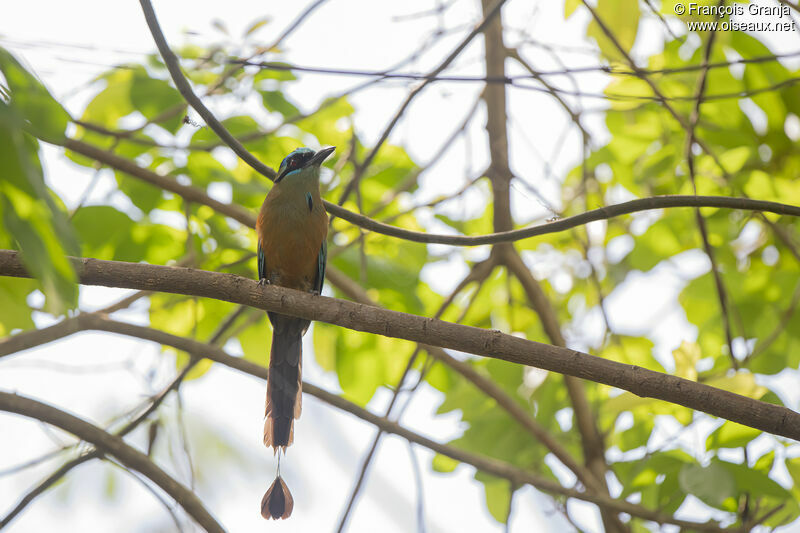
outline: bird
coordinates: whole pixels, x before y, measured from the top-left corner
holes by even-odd
[[[324,283],[327,254],[327,237],[328,217],[321,198],[319,183],[321,164],[335,151],[335,147],[326,147],[317,151],[304,147],[292,151],[281,162],[274,184],[262,204],[256,224],[258,242],[257,255],[259,285],[275,285],[320,294]],[[295,502],[288,487],[280,474],[280,451],[284,453],[294,438],[294,420],[300,416],[302,393],[302,338],[311,323],[304,319],[268,312],[273,331],[268,373],[263,440],[265,446],[273,448],[273,453],[278,453],[278,468],[275,479],[262,498],[261,513],[265,519],[289,519]]]
[[[293,151],[285,157],[281,163],[272,188],[267,195],[260,210],[256,225],[258,240],[258,267],[259,285],[270,284],[320,294],[324,283],[327,251],[326,243],[328,219],[321,197],[319,185],[320,166],[334,151],[336,147],[326,147],[316,151],[303,147]],[[309,327],[309,320],[268,312],[273,331],[270,355],[263,440],[265,446],[272,447],[275,454],[293,443],[294,420],[300,416],[301,402],[302,337]]]

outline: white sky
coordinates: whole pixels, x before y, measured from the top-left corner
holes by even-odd
[[[240,460],[213,461],[213,450],[194,450],[200,497],[230,531],[324,531],[334,529],[375,429],[306,395],[303,415],[296,427],[296,440],[281,468],[295,498],[295,511],[290,521],[266,524],[258,513],[259,499],[274,476],[274,461],[260,443],[264,383],[216,366],[209,374],[184,386],[183,399],[190,438],[211,431],[220,435],[220,450],[231,449]],[[0,20],[0,43],[20,56],[72,113],[78,114],[96,91],[87,89],[93,77],[115,63],[138,60],[155,49],[137,2],[33,0],[6,5]],[[100,425],[160,388],[171,378],[175,365],[152,345],[108,334],[84,333],[1,362],[0,386],[61,406]],[[435,16],[396,22],[393,17],[428,10],[432,3],[414,0],[398,4],[360,0],[329,0],[286,42],[284,59],[295,64],[333,68],[383,69],[401,59],[436,27]],[[11,525],[9,531],[167,531],[174,527],[161,506],[138,483],[116,472],[117,495],[110,503],[102,497],[110,466],[95,461],[72,472],[66,484],[45,494]],[[533,92],[510,89],[511,159],[515,172],[540,189],[553,202],[558,203],[558,183],[546,177],[545,158],[557,177],[578,162],[579,146],[575,134],[559,139],[568,120],[548,97]],[[406,531],[416,529],[417,492],[407,444],[401,439],[385,436],[347,531]],[[656,310],[667,309],[653,333],[662,356],[696,334],[674,302],[686,280],[666,267],[650,275],[635,275],[607,299],[618,331],[641,334],[651,328]],[[267,43],[308,4],[258,3],[237,0],[180,2],[159,0],[154,5],[167,38],[174,47],[185,42],[185,29],[207,42],[223,38],[209,23],[219,18],[235,37],[255,19],[268,14],[273,21],[260,32]],[[429,451],[413,448],[423,472],[426,531],[502,531],[486,510],[482,486],[470,480],[474,470],[462,465],[453,476],[431,473]],[[421,95],[390,138],[406,147],[417,162],[425,163],[462,119],[481,88],[478,84],[435,84]],[[589,47],[582,37],[587,18],[580,13],[564,23],[561,2],[511,0],[503,12],[507,27],[522,30],[549,44]],[[425,197],[452,190],[487,164],[481,110],[469,127],[470,147],[460,141],[422,180]],[[69,440],[66,436],[21,419],[0,415],[0,471],[53,448],[52,439]],[[356,125],[367,144],[375,140],[408,92],[408,84],[395,83],[355,95]],[[510,531],[562,531],[569,528],[546,498],[529,488],[518,491]],[[406,413],[403,422],[420,433],[444,441],[457,436],[462,428],[456,416],[432,417],[441,395],[424,386]],[[68,162],[57,149],[45,148],[48,181],[69,203],[79,197],[93,174]],[[323,98],[359,83],[359,78],[306,75],[289,87],[290,97],[307,111]],[[15,475],[0,477],[0,514],[11,508],[22,493],[62,462],[58,459]],[[403,71],[426,71],[440,62],[469,30],[465,29],[446,38]],[[444,292],[465,266],[457,258],[427,268],[423,278]],[[520,223],[547,213],[523,187],[514,186],[514,211]],[[462,54],[448,74],[482,74],[480,37]],[[471,26],[478,18],[477,2],[461,1],[447,12],[446,27]],[[124,295],[124,291],[86,287],[81,289],[81,308],[97,308]],[[312,360],[311,333],[306,336],[304,377],[335,391],[336,377],[324,374]],[[635,50],[643,54],[658,50],[662,29],[650,20],[643,23]],[[775,51],[797,50],[800,41],[796,35],[769,35]],[[581,528],[598,530],[597,514],[588,506],[577,504]],[[708,266],[691,254],[678,263],[684,273],[701,274]],[[143,325],[147,320],[146,303],[141,302],[119,316]],[[80,365],[113,365],[100,373],[66,372],[55,363],[80,369]],[[591,76],[582,81],[581,90],[598,93],[603,87],[603,77]],[[382,390],[368,407],[382,413],[390,394]],[[526,53],[541,68],[559,68],[546,55]],[[112,175],[105,172],[94,198],[114,188]],[[607,133],[596,117],[588,123],[599,144]],[[475,196],[451,207],[457,215],[481,202]],[[180,469],[174,473],[186,483],[186,471],[180,450],[172,450]],[[591,63],[592,57],[576,54],[561,56],[574,65]],[[788,405],[798,408],[798,391],[785,386]],[[173,397],[164,408],[166,419],[175,421]],[[140,430],[129,440],[142,446],[146,437]],[[247,112],[245,104],[236,109],[226,108],[225,112]],[[38,315],[37,324],[46,325],[52,320]],[[187,532],[195,526],[184,519]],[[433,230],[437,222],[424,219]],[[472,257],[487,253],[479,248]]]

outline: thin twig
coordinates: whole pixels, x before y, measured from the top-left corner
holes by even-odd
[[[418,95],[430,84],[431,80],[427,79],[410,92],[384,130],[376,143],[359,167],[357,172],[345,188],[337,204],[342,206],[357,185],[363,174],[372,162],[380,148],[386,141],[390,134],[413,100]],[[506,0],[495,0],[491,7],[486,11],[483,18],[447,57],[435,68],[430,72],[429,76],[437,76],[449,66],[461,53],[467,46],[499,12]]]
[[[705,220],[699,208],[695,208],[695,215],[704,250],[711,264],[711,269],[722,314],[723,327],[725,332],[731,364],[734,370],[738,370],[739,364],[736,358],[733,347],[733,335],[731,330],[728,294],[721,276],[719,267],[716,261],[714,250],[710,243]],[[699,119],[707,80],[708,68],[704,68],[700,72],[694,96],[695,103],[686,128],[686,140],[684,150],[684,156],[687,162],[689,178],[695,195],[697,195],[697,190],[694,155],[692,150],[696,140],[696,126]],[[711,31],[704,49],[703,64],[708,65],[710,58],[717,31]],[[718,7],[724,5],[724,0],[719,0]],[[719,15],[715,18],[719,19]]]
[[[102,450],[94,449],[86,452],[62,465],[23,496],[18,503],[0,522],[0,530],[6,526],[28,506],[36,498],[50,488],[74,468],[88,461],[102,456]],[[122,438],[131,432],[147,419],[151,413],[155,412],[171,391],[176,390],[188,374],[201,359],[193,358],[171,382],[152,398],[148,406],[134,418],[113,435]],[[38,341],[49,342],[53,341],[53,332],[65,336],[76,332],[80,327],[80,320],[90,316],[102,316],[102,311],[97,314],[83,314],[64,321],[48,328],[52,333],[38,336]],[[230,315],[217,329],[210,339],[211,344],[218,343],[233,324],[248,308],[241,305],[235,312]],[[105,309],[113,309],[125,302],[132,301],[137,297],[150,294],[150,291],[140,291]],[[66,322],[70,326],[55,329]]]
[[[182,533],[185,531],[175,511],[166,499],[164,499],[162,495],[143,478],[138,475],[138,473],[128,468],[124,465],[110,458],[104,457],[105,460],[112,465],[124,471],[137,481],[149,492],[155,497],[170,516],[175,525],[177,533]]]
[[[329,213],[367,230],[415,242],[468,246],[512,242],[532,237],[561,231],[599,220],[604,220],[618,216],[648,210],[676,207],[712,207],[758,211],[800,217],[800,207],[792,205],[754,199],[720,196],[667,195],[639,199],[608,206],[570,217],[527,228],[477,236],[447,235],[413,231],[382,223],[366,216],[355,213],[326,201],[325,206]],[[64,144],[66,148],[101,161],[105,164],[196,203],[204,205],[251,228],[255,226],[255,215],[237,205],[221,202],[208,196],[204,190],[198,187],[180,184],[175,180],[139,166],[133,161],[77,140],[67,139]]]
[[[377,77],[385,79],[428,80],[434,82],[468,82],[513,85],[518,81],[537,80],[541,77],[564,76],[587,73],[602,73],[635,76],[642,74],[649,75],[667,75],[699,71],[705,68],[699,65],[690,65],[660,69],[640,69],[636,71],[615,66],[607,66],[603,65],[539,71],[535,74],[521,75],[509,75],[500,77],[457,75],[436,75],[408,72],[391,73],[384,71],[314,67],[274,62],[255,62],[244,59],[228,59],[231,64],[253,66],[268,70],[305,72],[315,74],[366,77]],[[799,57],[800,51],[781,54],[772,54],[750,58],[741,58],[728,61],[709,63],[708,69],[724,68],[745,64],[754,64],[777,61],[781,59]]]
[[[184,98],[195,110],[212,130],[247,164],[259,173],[272,180],[276,175],[275,171],[265,165],[254,156],[242,145],[208,109],[194,92],[181,71],[178,59],[169,47],[162,32],[152,6],[149,0],[140,0],[140,4],[144,13],[145,19],[158,49],[178,90]]]
[[[622,500],[615,499],[608,496],[563,487],[559,483],[518,468],[508,463],[436,442],[366,410],[343,398],[304,381],[303,391],[336,408],[347,412],[377,427],[385,432],[395,434],[409,441],[493,475],[506,479],[519,485],[526,484],[547,492],[591,502],[602,507],[625,513],[661,524],[674,524],[691,530],[713,532],[720,532],[720,526],[713,522],[694,522],[680,519]],[[221,348],[145,327],[115,321],[96,316],[89,319],[86,325],[88,329],[97,329],[147,340],[170,346],[208,359],[264,380],[267,378],[267,368],[238,357],[230,356]]]
[[[189,490],[171,477],[142,453],[126,444],[120,437],[109,434],[86,421],[51,406],[20,395],[0,391],[0,410],[14,413],[45,422],[75,435],[81,439],[91,443],[104,453],[114,456],[125,466],[146,476],[168,494],[202,527],[209,532],[224,533],[224,529],[209,512],[198,498]]]

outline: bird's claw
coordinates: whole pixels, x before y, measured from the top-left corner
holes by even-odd
[[[258,280],[258,285],[261,286],[271,285],[271,282],[266,278],[262,278]]]
[[[310,291],[311,294],[317,296],[319,296],[321,294],[319,290],[313,289],[315,290]]]

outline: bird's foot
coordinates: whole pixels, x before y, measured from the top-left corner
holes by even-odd
[[[261,286],[271,285],[271,282],[266,278],[262,278],[258,280],[258,285]]]
[[[310,291],[311,294],[317,296],[319,296],[321,294],[320,291],[315,289],[315,290]]]

